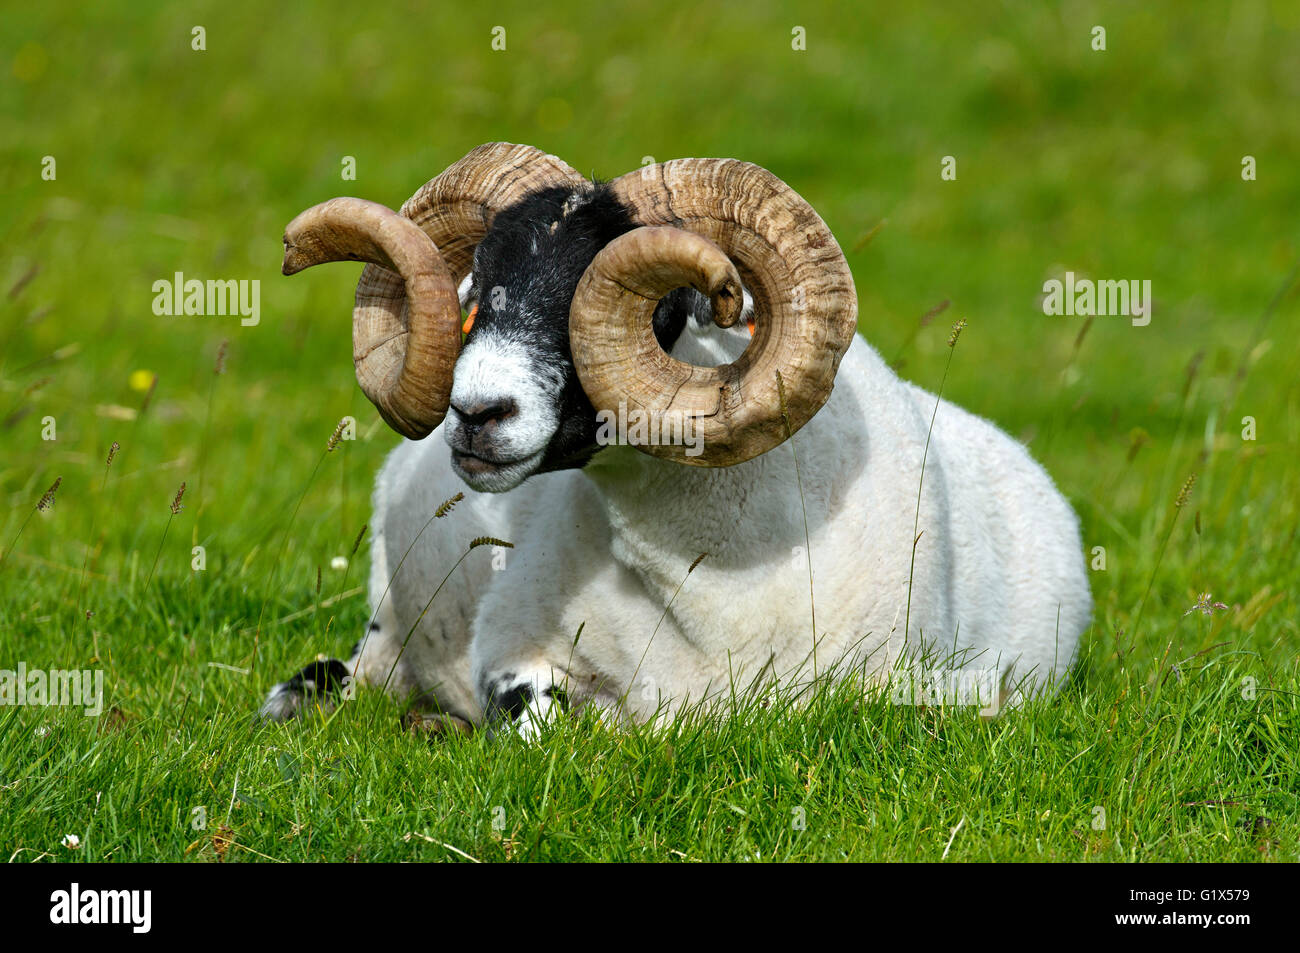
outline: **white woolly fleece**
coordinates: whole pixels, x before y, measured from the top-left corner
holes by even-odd
[[[495,536],[514,542],[514,550],[477,550],[461,565],[418,625],[393,682],[397,690],[431,693],[442,707],[477,723],[500,686],[527,685],[535,701],[531,718],[549,706],[545,688],[560,686],[573,704],[596,703],[617,718],[644,720],[664,701],[669,710],[759,678],[790,685],[813,675],[808,550],[814,579],[818,672],[838,662],[859,666],[878,683],[923,652],[965,670],[995,670],[1011,701],[1060,682],[1090,621],[1091,599],[1076,515],[1024,447],[989,422],[941,400],[929,439],[913,561],[918,485],[935,396],[899,379],[869,344],[856,337],[842,362],[829,403],[793,438],[804,495],[800,502],[791,445],[731,468],[705,469],[674,465],[623,447],[606,447],[586,469],[541,475],[504,494],[475,494],[455,477],[442,435],[402,443],[389,457],[376,483],[371,600],[379,624],[351,665],[362,680],[380,684],[434,587],[475,536]],[[706,335],[686,332],[676,351],[697,363],[733,360],[748,342],[743,332]],[[466,500],[415,538],[439,504],[460,490]]]

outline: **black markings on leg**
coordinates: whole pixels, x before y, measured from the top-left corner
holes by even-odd
[[[570,711],[570,702],[569,693],[564,689],[552,685],[549,689],[544,690],[543,694],[552,699],[561,711],[566,712]]]
[[[491,698],[491,708],[494,713],[503,713],[512,721],[517,720],[522,714],[534,697],[531,686],[527,684],[520,684],[501,691],[494,691]]]
[[[324,708],[332,708],[350,673],[346,665],[337,659],[315,660],[284,682],[277,684],[268,695],[260,711],[261,717],[274,721],[288,720],[298,714],[304,707],[317,706]]]
[[[337,659],[315,660],[306,666],[284,683],[286,688],[291,691],[297,691],[309,696],[316,694],[333,694],[342,688],[344,679],[349,675],[346,665]]]
[[[529,707],[537,697],[532,681],[518,681],[515,672],[504,672],[489,681],[483,681],[483,694],[488,699],[487,708],[488,720],[500,720],[519,721]],[[548,701],[564,712],[570,709],[570,697],[568,691],[556,685],[549,685],[540,691],[541,701]],[[551,705],[541,704],[542,709],[547,709]]]

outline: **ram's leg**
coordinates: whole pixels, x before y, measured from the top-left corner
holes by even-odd
[[[331,712],[342,699],[350,697],[357,681],[367,681],[367,672],[373,670],[373,666],[364,670],[361,676],[357,675],[363,650],[371,640],[364,638],[353,647],[350,659],[346,662],[332,658],[319,658],[307,665],[288,679],[273,686],[260,708],[259,715],[265,720],[283,722],[309,711]],[[379,627],[373,624],[370,628],[370,636],[379,635]]]
[[[480,680],[479,690],[481,698],[486,699],[487,722],[496,730],[506,727],[523,737],[531,739],[537,736],[542,726],[556,714],[567,711],[571,702],[566,674],[544,664],[521,667],[517,666],[505,667],[489,666]]]
[[[570,711],[596,711],[609,726],[650,719],[665,704],[694,693],[690,671],[698,669],[698,656],[680,636],[672,619],[663,619],[663,609],[645,595],[642,585],[612,563],[591,572],[580,581],[528,579],[530,593],[563,593],[554,605],[505,597],[485,603],[476,624],[471,655],[477,696],[493,732],[510,731],[532,739],[544,724]]]
[[[325,712],[332,710],[342,692],[346,691],[351,671],[345,663],[337,659],[319,659],[310,663],[285,681],[278,683],[270,690],[259,711],[260,718],[268,721],[283,722],[315,709]]]
[[[395,609],[386,554],[385,533],[377,532],[372,542],[370,574],[371,618],[361,639],[356,642],[346,662],[333,658],[319,657],[289,678],[273,686],[258,712],[264,720],[283,722],[310,711],[330,712],[359,685],[382,688],[399,697],[413,696],[417,708],[427,711],[436,710],[432,704],[423,705],[419,692],[426,687],[415,675],[412,656],[420,652],[419,636],[402,651],[410,627],[400,625]],[[382,525],[382,513],[377,509],[375,520]]]
[[[486,600],[475,623],[471,654],[475,692],[490,731],[512,733],[531,739],[536,737],[544,724],[571,710],[593,706],[617,710],[618,700],[605,690],[612,687],[603,673],[610,671],[600,649],[610,647],[603,618],[593,616],[591,620],[572,621],[572,612],[581,612],[581,599],[573,598],[574,588],[566,588],[563,578],[552,583],[522,560],[509,571],[517,573],[519,583],[531,593],[562,593],[568,598],[525,600],[515,598],[502,587]]]
[[[395,637],[397,622],[387,601],[368,625],[365,634],[353,647],[347,662],[331,658],[318,658],[288,679],[273,686],[259,711],[264,720],[283,722],[310,711],[330,712],[359,685],[385,687],[396,695],[411,693],[416,687],[401,656],[402,639]]]

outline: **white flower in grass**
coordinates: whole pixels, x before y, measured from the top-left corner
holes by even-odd
[[[339,571],[347,570],[348,565],[348,561],[347,557],[341,556],[335,556],[331,561],[330,566],[332,570]]]
[[[79,849],[80,845],[80,838],[74,834],[65,834],[62,840],[62,846],[72,850]]]
[[[1211,602],[1212,595],[1208,592],[1200,593],[1200,598],[1184,615],[1188,615],[1198,610],[1207,616],[1211,616],[1214,610],[1226,610],[1230,607],[1221,602]]]

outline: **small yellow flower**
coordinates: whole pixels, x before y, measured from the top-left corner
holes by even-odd
[[[133,390],[139,392],[143,392],[148,391],[154,381],[155,375],[151,370],[139,369],[131,373],[128,380],[129,387]]]

